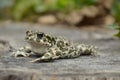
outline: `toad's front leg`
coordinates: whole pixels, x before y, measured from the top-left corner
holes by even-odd
[[[60,58],[60,54],[61,54],[60,50],[59,50],[56,48],[51,48],[50,50],[45,53],[44,54],[43,56],[34,60],[30,61],[31,62],[48,62],[56,60],[54,59],[59,59]]]
[[[31,51],[30,47],[21,47],[23,48],[19,48],[16,52],[15,50],[12,54],[12,56],[17,57],[21,56],[26,57],[30,56]]]

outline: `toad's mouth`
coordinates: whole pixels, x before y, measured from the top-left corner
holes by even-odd
[[[50,43],[46,42],[39,41],[39,42],[32,40],[27,40],[28,43],[33,46],[38,46],[39,47],[43,46],[50,47],[52,45]]]

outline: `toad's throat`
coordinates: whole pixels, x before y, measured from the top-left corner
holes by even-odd
[[[33,42],[29,42],[30,45],[33,51],[34,52],[38,55],[43,55],[49,48],[49,46],[45,44],[40,44]]]

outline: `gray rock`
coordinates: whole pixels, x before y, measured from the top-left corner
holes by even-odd
[[[1,50],[0,53],[1,56],[0,61],[0,80],[119,80],[120,78],[120,40],[116,38],[113,37],[113,34],[117,32],[116,31],[108,29],[94,29],[94,31],[88,30],[78,30],[78,28],[74,28],[70,27],[69,28],[64,26],[64,27],[58,26],[60,27],[45,26],[36,24],[18,23],[1,23],[0,26],[0,40],[4,40],[7,45],[4,45],[1,41],[0,44],[1,45],[6,48],[5,50]],[[11,52],[9,50],[14,49],[27,45],[27,44],[24,39],[26,29],[27,30],[29,29],[34,30],[38,30],[55,35],[64,36],[76,43],[82,42],[87,44],[91,44],[99,47],[98,54],[99,55],[95,57],[91,56],[82,56],[78,58],[72,59],[66,59],[56,60],[55,62],[41,63],[30,63],[29,61],[35,59],[33,58],[26,58],[22,57],[16,58],[10,56]],[[12,47],[12,48],[9,47],[13,46]]]

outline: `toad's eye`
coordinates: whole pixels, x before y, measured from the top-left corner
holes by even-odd
[[[37,37],[41,39],[42,38],[44,34],[42,33],[37,33]]]

